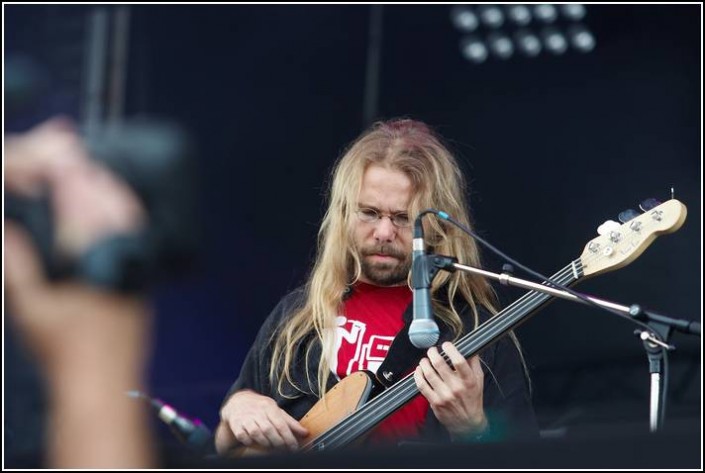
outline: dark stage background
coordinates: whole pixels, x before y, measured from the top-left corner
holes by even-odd
[[[197,273],[161,288],[156,295],[157,318],[150,375],[151,393],[215,428],[220,404],[261,324],[280,297],[303,282],[312,260],[318,225],[324,209],[323,188],[333,161],[367,124],[366,118],[415,117],[435,126],[459,154],[470,181],[469,199],[478,231],[499,248],[536,270],[550,275],[579,256],[599,224],[648,197],[668,200],[671,186],[688,209],[688,218],[679,232],[661,237],[632,265],[581,283],[578,290],[627,305],[635,302],[673,317],[702,320],[701,5],[589,5],[584,22],[596,37],[596,48],[586,55],[571,49],[559,57],[544,52],[535,58],[515,57],[475,64],[463,58],[458,45],[462,35],[450,22],[450,5],[200,6],[129,6],[130,21],[125,116],[144,114],[174,119],[186,127],[198,142],[202,201],[203,257]],[[632,325],[605,312],[558,300],[518,329],[533,378],[536,409],[546,437],[629,424],[648,430],[649,379],[647,357]],[[5,130],[20,130],[59,111],[80,118],[87,17],[95,7],[5,5],[5,58],[22,55],[32,58],[51,80],[41,108],[6,118]],[[674,334],[666,420],[685,421],[701,432],[701,338]],[[21,387],[30,384],[31,374],[14,363],[5,378],[6,448],[26,449],[42,403]],[[378,81],[367,82],[371,18],[381,13]],[[497,288],[504,304],[516,299],[522,290]],[[502,261],[484,252],[490,269],[499,270]]]

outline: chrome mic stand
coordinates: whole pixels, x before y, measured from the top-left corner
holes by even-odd
[[[627,315],[631,318],[645,322],[653,331],[639,330],[634,331],[643,341],[649,360],[649,368],[651,381],[650,398],[650,432],[656,432],[663,427],[666,387],[664,383],[664,354],[666,350],[674,350],[674,346],[667,343],[673,329],[689,334],[700,335],[700,323],[681,319],[676,319],[648,311],[637,305],[626,306],[587,295],[584,296],[589,302],[567,291],[548,286],[548,282],[541,284],[518,278],[505,273],[499,274],[458,263],[453,258],[436,255],[426,255],[432,263],[440,269],[451,271],[459,270],[489,278],[499,281],[502,285],[510,285],[541,292],[558,297],[589,305],[593,304],[613,311],[617,311]]]

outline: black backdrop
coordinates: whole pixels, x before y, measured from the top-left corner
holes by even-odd
[[[470,181],[469,199],[478,231],[497,246],[533,269],[552,274],[579,255],[599,224],[648,197],[668,200],[671,186],[689,211],[685,225],[677,233],[661,237],[632,265],[580,284],[582,291],[624,304],[638,303],[675,317],[701,320],[702,253],[701,74],[701,7],[697,5],[589,5],[585,22],[596,36],[597,48],[587,55],[576,52],[473,64],[462,58],[447,6],[384,5],[377,117],[411,116],[433,124],[459,154]],[[362,129],[370,11],[371,5],[281,6],[181,6],[132,6],[126,113],[171,117],[186,126],[198,141],[202,184],[202,211],[206,250],[198,273],[161,289],[155,298],[158,313],[150,375],[151,392],[214,428],[220,401],[234,378],[261,322],[282,295],[303,282],[314,255],[315,238],[322,213],[324,184],[334,160]],[[632,422],[646,430],[648,415],[648,364],[640,341],[632,334],[633,326],[607,313],[558,300],[518,329],[533,376],[536,408],[546,433],[568,431],[599,423]],[[6,52],[32,54],[56,79],[42,111],[5,125],[17,129],[57,111],[76,114],[80,107],[79,76],[57,52],[60,45],[74,40],[60,26],[85,15],[90,7],[6,5]],[[668,416],[700,420],[702,355],[700,338],[674,335]],[[520,290],[497,288],[505,304],[522,294]],[[490,269],[499,269],[500,261],[486,253]]]

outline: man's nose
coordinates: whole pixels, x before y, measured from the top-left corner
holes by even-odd
[[[376,240],[381,241],[392,241],[396,235],[397,230],[391,220],[388,216],[383,216],[375,223],[375,229],[374,236]]]

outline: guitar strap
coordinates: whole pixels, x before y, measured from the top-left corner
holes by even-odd
[[[413,318],[413,301],[406,309],[403,315],[404,322],[404,326],[393,340],[388,353],[384,360],[376,372],[376,379],[385,389],[396,383],[410,372],[414,370],[422,358],[426,355],[427,349],[420,349],[414,346],[410,341],[408,332]],[[440,346],[444,341],[449,341],[453,339],[452,329],[441,320],[437,319],[440,333],[439,340],[436,346]],[[461,312],[461,316],[468,308],[466,305]],[[446,299],[441,296],[442,300]]]

